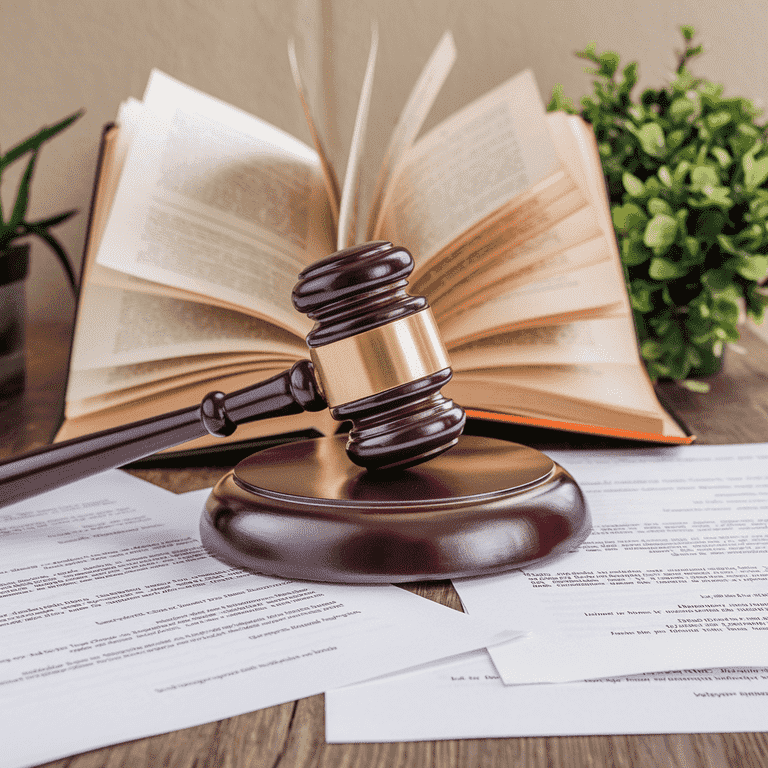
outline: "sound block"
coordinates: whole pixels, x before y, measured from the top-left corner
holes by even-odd
[[[550,458],[535,449],[497,439],[462,435],[454,448],[428,462],[402,471],[370,472],[351,463],[345,453],[345,435],[281,445],[257,453],[242,461],[216,485],[205,504],[200,527],[203,545],[212,554],[227,563],[268,575],[303,580],[367,584],[444,579],[494,574],[536,563],[572,550],[586,538],[592,526],[584,496],[573,478]]]

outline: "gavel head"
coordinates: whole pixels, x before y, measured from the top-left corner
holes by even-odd
[[[465,424],[465,412],[439,392],[453,374],[426,298],[407,294],[405,289],[414,263],[409,252],[382,240],[341,250],[301,272],[292,296],[294,307],[316,321],[307,338],[316,377],[335,420],[353,422],[346,449],[351,461],[370,470],[410,467],[444,452],[457,442]]]

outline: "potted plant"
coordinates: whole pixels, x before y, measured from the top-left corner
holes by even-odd
[[[73,210],[47,218],[31,221],[27,219],[31,182],[36,162],[41,146],[73,123],[83,113],[79,111],[50,127],[45,127],[0,155],[0,181],[4,170],[14,162],[29,154],[29,159],[20,180],[16,195],[7,217],[0,208],[0,397],[8,397],[23,390],[25,378],[23,348],[25,305],[24,280],[27,276],[30,250],[29,236],[40,237],[55,253],[65,271],[73,292],[77,293],[76,277],[63,247],[50,230],[73,216],[77,212]]]
[[[765,126],[757,122],[760,112],[749,99],[723,96],[723,87],[691,74],[687,63],[703,49],[693,44],[694,30],[687,26],[681,28],[684,44],[672,81],[658,89],[648,88],[635,100],[631,95],[638,78],[638,63],[632,62],[619,73],[620,59],[615,52],[598,53],[593,43],[576,55],[594,64],[593,95],[582,98],[580,115],[594,127],[642,355],[651,378],[686,380],[718,371],[725,342],[737,340],[741,306],[753,319],[760,320],[768,300],[759,287],[768,270],[768,148]],[[578,112],[558,85],[547,108]]]

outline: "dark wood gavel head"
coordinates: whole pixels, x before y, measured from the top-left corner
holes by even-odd
[[[352,422],[346,451],[352,462],[371,470],[409,467],[429,459],[455,445],[466,423],[464,410],[439,392],[453,374],[426,298],[407,294],[406,287],[414,264],[410,253],[383,240],[344,249],[302,271],[292,296],[295,308],[316,321],[307,339],[318,382],[334,419]]]

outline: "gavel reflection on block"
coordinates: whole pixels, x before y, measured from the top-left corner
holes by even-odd
[[[465,412],[440,392],[453,374],[426,298],[409,295],[405,287],[414,262],[407,251],[382,240],[342,250],[302,271],[293,293],[293,305],[316,322],[307,339],[311,358],[268,380],[230,394],[212,392],[197,406],[43,448],[0,466],[0,506],[130,462],[209,433],[222,437],[233,434],[238,424],[329,407],[333,418],[352,424],[348,435],[291,443],[258,452],[236,466],[214,487],[201,518],[201,538],[208,551],[229,563],[270,575],[316,580],[369,583],[457,577],[500,572],[560,554],[578,545],[589,534],[589,516],[582,494],[571,476],[542,453],[507,441],[463,436]]]

